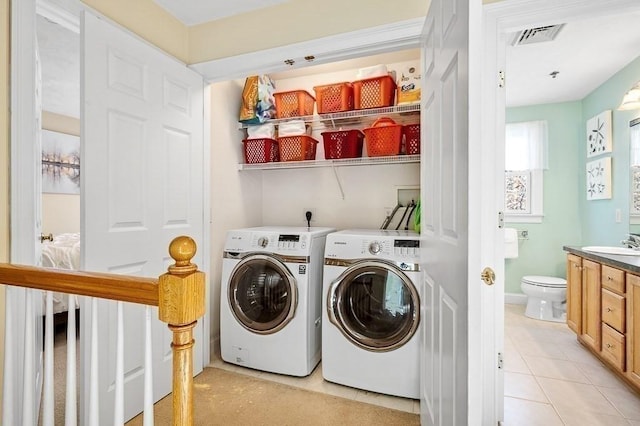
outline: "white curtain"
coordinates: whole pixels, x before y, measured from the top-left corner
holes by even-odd
[[[547,121],[530,121],[528,122],[511,123],[506,124],[505,147],[505,170],[512,171],[535,170],[548,169],[548,148],[547,125]]]

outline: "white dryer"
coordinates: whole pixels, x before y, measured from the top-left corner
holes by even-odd
[[[220,306],[220,338],[222,359],[227,362],[259,370],[296,376],[305,376],[311,373],[321,358],[321,303],[323,258],[326,235],[335,229],[314,227],[259,227],[228,231],[223,256]]]
[[[322,369],[325,380],[361,389],[391,395],[419,399],[420,370],[419,366],[420,312],[420,301],[419,234],[410,231],[372,230],[346,230],[330,234],[326,240],[323,288]]]

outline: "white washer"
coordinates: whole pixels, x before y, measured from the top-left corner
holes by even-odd
[[[326,235],[335,229],[314,227],[258,227],[228,231],[223,256],[220,307],[220,338],[222,359],[227,362],[259,370],[295,376],[305,376],[310,374],[321,358],[321,303],[323,258]]]
[[[385,394],[418,399],[420,372],[419,366],[420,302],[419,234],[409,231],[371,230],[346,230],[330,234],[326,241],[323,287],[322,369],[324,378],[329,381],[361,389]]]

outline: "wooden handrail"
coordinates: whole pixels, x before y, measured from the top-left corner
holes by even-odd
[[[178,426],[193,426],[193,331],[198,319],[205,314],[205,276],[191,261],[196,252],[196,244],[190,237],[182,236],[174,239],[170,244],[169,253],[176,263],[168,268],[168,272],[156,279],[114,274],[61,270],[31,266],[0,263],[0,284],[73,294],[155,306],[159,306],[159,319],[167,324],[173,335],[172,349],[173,353],[173,425]]]
[[[114,274],[79,271],[70,271],[31,266],[0,263],[0,284],[4,284],[22,287],[94,297],[157,306],[159,301],[158,290],[158,278],[146,278]]]

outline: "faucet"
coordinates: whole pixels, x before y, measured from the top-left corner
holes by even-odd
[[[640,250],[640,236],[635,235],[633,234],[629,234],[627,238],[627,239],[620,241],[622,242],[620,243],[629,248],[635,249],[636,250]]]

